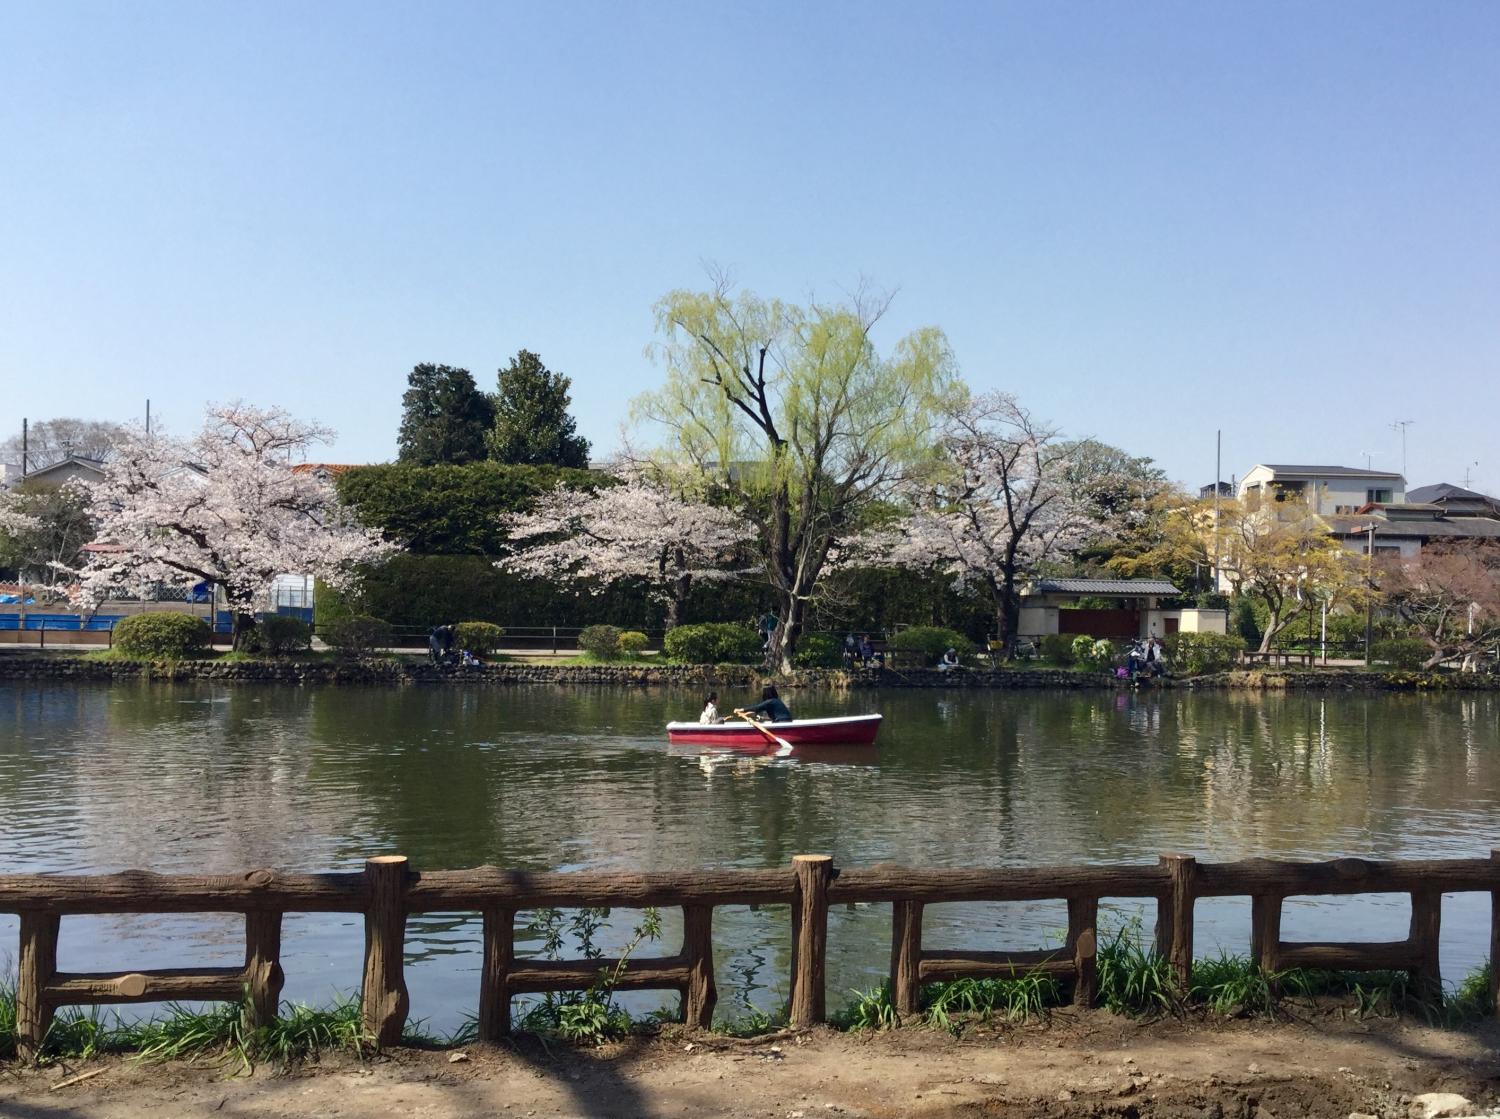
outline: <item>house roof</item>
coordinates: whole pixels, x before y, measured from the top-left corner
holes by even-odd
[[[1500,539],[1500,520],[1486,517],[1449,515],[1430,519],[1387,519],[1376,513],[1361,515],[1336,515],[1323,517],[1333,535],[1358,537],[1366,534],[1373,522],[1376,537],[1393,537],[1427,539],[1458,539],[1473,538]]]
[[[1491,501],[1488,496],[1466,488],[1445,482],[1416,488],[1408,491],[1408,500],[1418,502],[1433,502],[1450,499],[1461,499]]]
[[[1401,473],[1337,466],[1314,465],[1258,464],[1263,468],[1278,475],[1293,476],[1322,477],[1327,476],[1402,479]]]
[[[1030,588],[1033,593],[1054,593],[1113,596],[1167,596],[1182,593],[1167,580],[1139,579],[1044,578],[1035,581]]]
[[[358,464],[325,463],[315,462],[305,462],[297,464],[292,467],[292,473],[302,473],[325,474],[332,476],[337,476],[356,468]]]
[[[18,480],[29,481],[40,478],[44,478],[50,474],[61,471],[65,468],[71,466],[78,467],[85,471],[103,475],[106,465],[100,460],[77,455],[71,455],[40,468],[31,470]]]

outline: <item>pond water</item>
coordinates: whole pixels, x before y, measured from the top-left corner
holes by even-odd
[[[765,758],[666,745],[663,723],[696,713],[702,696],[689,691],[563,688],[299,688],[133,683],[107,685],[0,683],[0,870],[234,872],[265,865],[294,870],[358,869],[367,854],[402,852],[419,868],[646,869],[785,866],[796,853],[829,853],[844,867],[886,862],[931,866],[1153,861],[1159,852],[1186,851],[1204,858],[1467,857],[1500,845],[1500,696],[1268,695],[1242,693],[962,691],[813,692],[791,697],[801,716],[881,710],[887,718],[877,748],[809,758]],[[67,917],[63,922],[59,964],[68,971],[239,963],[241,922],[227,917]],[[475,1012],[480,957],[476,916],[414,917],[407,932],[414,1017],[447,1031]],[[721,1016],[784,999],[788,950],[786,909],[720,909],[715,926]],[[363,925],[352,915],[288,915],[284,937],[285,997],[321,1003],[358,987]],[[1035,948],[1054,942],[1066,919],[1063,904],[931,906],[925,939],[930,947]],[[888,961],[889,906],[836,908],[830,926],[830,1005],[879,982]],[[1285,938],[1402,939],[1409,913],[1405,897],[1372,896],[1288,903]],[[1444,903],[1444,976],[1455,981],[1485,958],[1489,899],[1462,894]],[[1200,902],[1198,951],[1248,950],[1248,902]],[[16,919],[0,915],[0,975],[14,966]],[[662,945],[648,954],[675,950],[677,912],[667,911]],[[607,935],[622,938],[638,915],[620,912]],[[1106,920],[1128,920],[1131,905],[1121,902]]]

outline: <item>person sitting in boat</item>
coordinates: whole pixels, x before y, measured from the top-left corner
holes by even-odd
[[[699,718],[699,724],[717,724],[720,720],[717,709],[717,703],[718,697],[716,692],[710,691],[707,696],[705,706]]]
[[[761,702],[744,709],[746,714],[769,716],[771,723],[793,722],[793,716],[786,704],[781,700],[775,686],[768,685],[763,689]]]

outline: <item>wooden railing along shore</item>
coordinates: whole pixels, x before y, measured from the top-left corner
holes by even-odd
[[[1425,998],[1441,995],[1439,937],[1443,893],[1480,891],[1492,895],[1491,958],[1500,957],[1500,850],[1486,859],[1200,863],[1191,855],[1162,855],[1157,864],[973,869],[836,868],[828,855],[798,855],[786,869],[677,871],[642,873],[535,873],[486,867],[452,871],[416,871],[402,855],[370,858],[361,873],[291,874],[266,869],[230,876],[160,875],[137,871],[95,876],[35,874],[0,875],[0,911],[20,915],[16,1003],[20,1055],[35,1055],[59,1006],[159,1001],[243,999],[252,1025],[274,1018],[282,989],[281,924],[285,912],[362,913],[365,931],[362,1010],[367,1031],[382,1045],[398,1043],[410,1009],[403,964],[406,919],[414,913],[481,913],[483,962],[477,1026],[481,1040],[498,1041],[510,1031],[510,1000],[517,994],[589,988],[616,960],[527,960],[514,956],[513,928],[516,912],[544,907],[682,907],[684,932],[682,948],[671,956],[627,960],[617,988],[677,990],[688,1026],[709,1027],[716,999],[713,965],[713,910],[723,905],[788,905],[791,913],[790,1021],[801,1028],[825,1021],[828,907],[846,902],[892,903],[891,990],[898,1013],[915,1012],[922,984],[949,978],[1010,976],[1040,970],[1071,984],[1074,1001],[1085,1006],[1095,999],[1099,902],[1105,898],[1157,899],[1157,946],[1185,990],[1193,960],[1194,906],[1198,898],[1245,896],[1252,898],[1252,956],[1267,973],[1297,967],[1343,970],[1406,969]],[[56,968],[60,918],[73,914],[241,913],[245,918],[245,963],[242,967],[160,970],[125,973],[67,973]],[[926,950],[922,939],[924,905],[948,902],[1066,900],[1067,934],[1062,946],[1023,952]],[[1412,898],[1409,936],[1397,942],[1288,942],[1281,939],[1282,904],[1287,897],[1403,892]]]

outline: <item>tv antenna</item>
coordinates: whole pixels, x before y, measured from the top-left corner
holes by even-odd
[[[1410,419],[1393,421],[1389,426],[1393,431],[1399,430],[1401,436],[1402,456],[1402,475],[1404,479],[1407,468],[1407,451],[1406,428],[1416,421]]]

